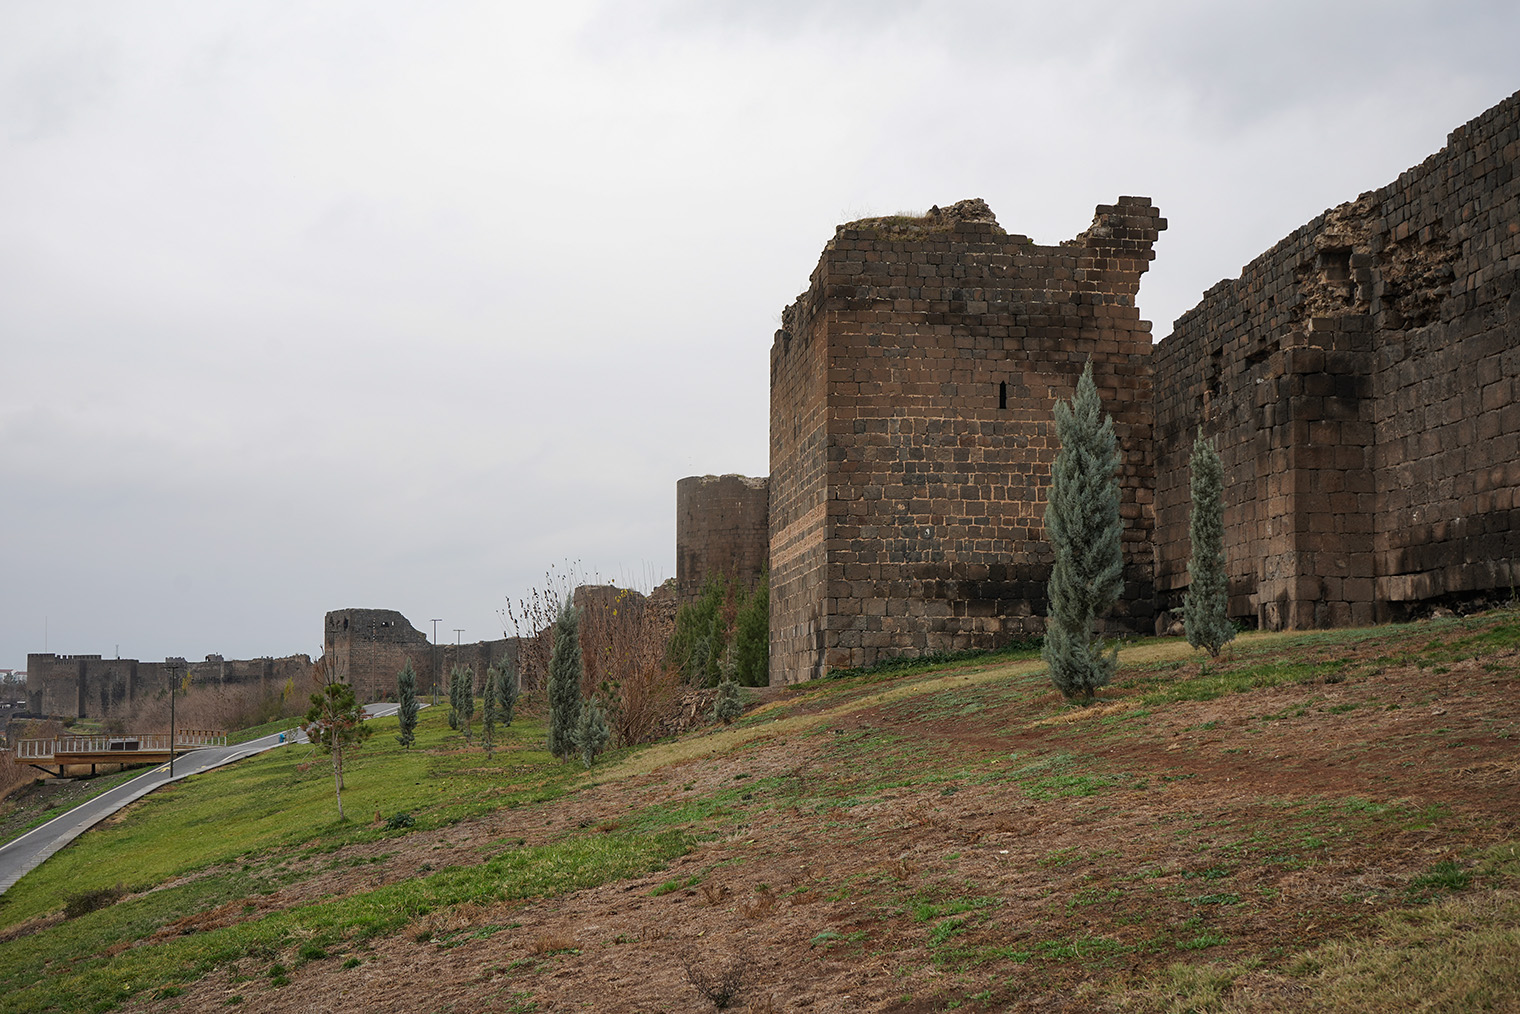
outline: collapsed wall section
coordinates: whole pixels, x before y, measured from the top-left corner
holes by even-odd
[[[1519,92],[1452,133],[1445,148],[1389,185],[1316,217],[1208,293],[1156,348],[1156,582],[1162,605],[1176,607],[1187,582],[1188,453],[1198,427],[1214,440],[1225,463],[1226,540],[1231,615],[1272,628],[1344,625],[1399,617],[1420,601],[1509,590],[1520,576],[1520,198],[1520,99]]]
[[[676,586],[680,603],[695,600],[709,577],[723,577],[737,583],[745,592],[753,588],[767,565],[768,549],[769,479],[730,474],[686,477],[678,481],[676,497]]]
[[[1040,246],[1001,229],[984,202],[970,200],[920,218],[872,219],[841,226],[824,250],[808,291],[786,310],[772,348],[771,483],[772,683],[790,683],[894,655],[993,647],[1042,629],[1051,553],[1042,529],[1045,493],[1056,448],[1052,414],[1055,400],[1069,397],[1088,357],[1120,443],[1125,589],[1114,623],[1133,628],[1151,625],[1150,324],[1140,320],[1134,299],[1164,220],[1146,198],[1125,198],[1100,208],[1089,231],[1061,246]]]

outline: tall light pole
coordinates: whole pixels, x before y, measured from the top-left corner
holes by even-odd
[[[169,774],[171,781],[174,776],[174,768],[176,737],[175,703],[178,680],[176,674],[180,668],[186,666],[186,659],[179,657],[167,657],[164,664],[169,677],[169,687],[171,695],[171,727],[169,749]]]
[[[433,665],[432,680],[432,694],[434,706],[436,705],[437,687],[439,672],[439,667],[437,647],[437,624],[442,620],[439,618],[434,618],[430,621],[433,625],[433,642],[432,661]]]

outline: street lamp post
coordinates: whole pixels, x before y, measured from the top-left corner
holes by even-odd
[[[442,621],[440,617],[431,619],[433,626],[432,661],[433,666],[432,679],[432,692],[433,704],[437,704],[437,687],[439,672],[439,666],[437,646],[437,624]]]
[[[187,666],[186,659],[179,657],[168,657],[165,662],[166,670],[169,676],[169,682],[171,709],[171,726],[169,748],[169,776],[172,781],[174,775],[174,770],[176,735],[176,727],[175,704],[178,683],[177,672]]]

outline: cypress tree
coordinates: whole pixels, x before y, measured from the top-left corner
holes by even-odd
[[[768,684],[769,644],[769,609],[768,574],[762,573],[757,585],[736,616],[734,633],[731,646],[736,655],[736,669],[729,677],[744,686],[760,686]]]
[[[474,713],[474,673],[471,667],[451,667],[449,686],[450,704],[450,727],[462,731],[467,743],[470,738],[470,722]]]
[[[494,737],[498,714],[497,683],[501,676],[495,667],[491,667],[487,670],[483,695],[482,734],[481,743],[489,758],[494,747]]]
[[[497,704],[499,720],[504,726],[511,726],[514,715],[515,705],[520,695],[520,679],[515,658],[510,660],[504,659],[498,663]]]
[[[579,634],[580,610],[574,607],[568,597],[562,604],[555,624],[554,641],[548,673],[548,690],[550,713],[548,747],[553,755],[563,760],[573,756],[576,751],[575,732],[579,722],[582,701],[580,688],[583,675],[583,662]]]
[[[475,674],[472,667],[467,666],[462,670],[461,707],[461,723],[465,738],[468,743],[471,735],[471,723],[475,710],[474,680]]]
[[[452,667],[450,674],[448,689],[449,705],[449,712],[448,721],[451,729],[456,730],[460,729],[460,684],[458,667]]]
[[[1116,473],[1119,461],[1111,417],[1103,413],[1089,358],[1070,403],[1057,402],[1054,413],[1059,450],[1053,468],[1045,521],[1055,558],[1048,586],[1049,610],[1043,654],[1053,682],[1066,698],[1091,702],[1097,689],[1110,682],[1117,662],[1117,649],[1106,651],[1094,623],[1114,605],[1122,588],[1120,496]]]
[[[397,737],[398,742],[408,749],[415,741],[415,730],[418,722],[419,704],[416,693],[416,675],[408,659],[397,678],[398,698],[398,717],[400,733]]]
[[[611,736],[611,729],[597,700],[593,698],[582,702],[572,737],[575,750],[580,753],[586,768],[590,768],[598,754],[603,751]]]
[[[1227,616],[1228,592],[1223,545],[1222,463],[1211,442],[1204,439],[1201,426],[1193,444],[1190,462],[1191,506],[1190,527],[1191,553],[1188,565],[1189,584],[1184,601],[1184,623],[1187,642],[1195,648],[1203,647],[1216,659],[1223,646],[1234,638],[1235,631]]]
[[[729,725],[744,712],[743,699],[735,676],[738,666],[737,641],[730,645],[724,657],[721,669],[722,677],[717,686],[717,695],[714,702],[713,717]]]

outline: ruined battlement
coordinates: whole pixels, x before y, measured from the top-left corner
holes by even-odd
[[[502,660],[515,658],[517,638],[506,638],[462,644],[431,644],[427,635],[417,629],[396,610],[351,608],[329,611],[324,618],[324,657],[337,667],[338,673],[353,686],[360,701],[394,700],[397,676],[408,662],[416,673],[418,694],[446,693],[449,674],[454,667],[473,669],[477,679],[483,678],[485,671]]]
[[[807,290],[785,312],[771,349],[771,474],[769,529],[772,612],[772,682],[792,682],[890,655],[995,646],[1040,628],[1050,557],[1042,536],[1044,491],[1055,447],[1049,420],[1055,399],[1069,396],[1089,355],[1123,450],[1127,613],[1118,622],[1138,628],[1150,626],[1150,325],[1139,318],[1134,298],[1165,220],[1146,198],[1126,197],[1098,208],[1091,228],[1066,245],[1042,246],[1003,230],[983,201],[966,201],[919,218],[870,219],[841,226],[825,247]]]

